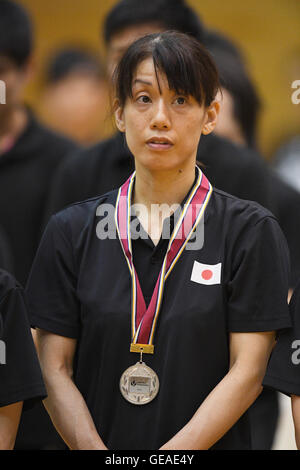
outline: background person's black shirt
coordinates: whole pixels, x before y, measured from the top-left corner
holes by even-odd
[[[45,205],[54,172],[67,153],[74,151],[77,147],[69,140],[53,133],[38,123],[31,112],[28,111],[28,122],[25,129],[11,149],[0,156],[0,224],[3,228],[10,243],[13,259],[14,268],[12,272],[20,284],[25,285],[29,272],[43,229]]]
[[[278,177],[275,173],[271,174],[271,181],[274,197],[275,206],[274,211],[288,243],[291,259],[291,278],[290,287],[294,289],[300,277],[300,242],[299,244],[300,236],[300,193],[293,188]]]
[[[286,300],[288,287],[289,257],[286,242],[274,216],[257,204],[241,200],[215,189],[205,213],[205,246],[199,251],[185,250],[166,282],[162,306],[155,335],[155,354],[146,356],[146,363],[155,370],[160,379],[160,390],[155,400],[144,406],[134,406],[123,398],[119,389],[119,381],[123,371],[139,360],[138,355],[129,352],[131,329],[130,321],[131,303],[131,280],[128,268],[119,240],[98,240],[95,229],[101,218],[96,216],[98,205],[106,203],[115,204],[117,191],[73,205],[52,217],[45,232],[34,263],[27,288],[32,325],[56,334],[78,339],[74,370],[74,380],[87,404],[99,433],[109,449],[157,449],[183,427],[192,417],[202,402],[227,373],[229,366],[228,336],[230,332],[270,331],[287,327],[291,324]],[[155,248],[150,240],[133,242],[136,269],[146,298],[152,290],[166,246],[162,240]],[[218,449],[252,449],[248,411],[239,421],[213,448]],[[208,286],[191,280],[191,274],[195,261],[213,265],[222,262],[222,280],[220,284]]]
[[[290,302],[290,310],[293,324],[293,328],[280,332],[276,345],[272,353],[263,383],[266,386],[279,391],[287,395],[300,395],[300,281],[299,281]]]
[[[0,408],[17,402],[24,401],[24,409],[32,406],[35,401],[41,400],[46,397],[46,392],[35,348],[33,343],[23,290],[11,275],[0,269],[0,340],[4,342],[5,346],[5,359],[3,364],[0,363]]]
[[[2,269],[6,271],[11,272],[13,271],[13,259],[11,247],[9,240],[3,228],[0,225],[0,269]]]

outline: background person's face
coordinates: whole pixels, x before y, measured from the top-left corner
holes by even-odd
[[[89,145],[98,140],[99,131],[104,133],[100,136],[104,138],[107,125],[106,119],[108,112],[107,85],[105,81],[89,74],[78,72],[74,72],[63,79],[45,88],[41,96],[39,110],[40,115],[45,123],[53,129],[66,135],[81,144],[85,145]]]
[[[169,89],[167,79],[163,74],[158,73],[158,83],[152,58],[149,58],[140,63],[133,78],[132,90],[133,98],[128,98],[123,109],[119,108],[116,113],[116,120],[118,128],[125,133],[128,146],[135,158],[136,168],[143,167],[151,171],[157,171],[180,169],[195,165],[197,149],[201,133],[206,125],[210,133],[214,126],[212,123],[216,117],[217,112],[213,105],[207,109],[202,106],[191,96],[187,97],[177,95],[175,91]]]
[[[111,77],[116,66],[120,60],[122,56],[126,51],[130,45],[138,39],[148,34],[163,32],[167,28],[164,28],[157,23],[151,23],[145,24],[132,26],[124,29],[119,32],[112,37],[108,45],[107,52],[107,69],[108,77]]]

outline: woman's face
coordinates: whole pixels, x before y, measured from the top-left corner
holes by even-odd
[[[135,158],[136,167],[141,166],[153,171],[162,170],[181,169],[190,165],[195,166],[197,149],[201,133],[209,134],[214,128],[218,111],[218,104],[214,103],[208,108],[201,106],[192,96],[177,95],[175,91],[169,89],[166,77],[158,72],[158,81],[157,79],[152,58],[149,58],[140,63],[133,78],[132,89],[133,98],[128,97],[124,108],[119,107],[116,112],[116,122],[120,131],[125,132],[128,146]]]

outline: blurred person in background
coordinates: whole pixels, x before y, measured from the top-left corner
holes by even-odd
[[[249,75],[242,52],[229,38],[218,32],[210,30],[206,32],[205,44],[216,62],[220,76],[222,96],[218,95],[222,104],[215,133],[231,140],[237,145],[257,149],[257,130],[261,104],[256,88]],[[274,172],[270,170],[271,183],[274,205],[273,210],[287,239],[291,256],[291,279],[290,288],[294,288],[300,276],[300,218],[296,216],[300,211],[300,196],[297,191],[281,179]]]
[[[280,178],[300,192],[300,47],[293,49],[286,54],[283,68],[286,72],[286,80],[292,87],[290,88],[292,105],[296,107],[297,112],[296,117],[298,125],[297,128],[297,132],[286,137],[279,145],[272,158],[273,165]]]
[[[282,145],[276,152],[274,156],[274,167],[277,173],[281,179],[291,186],[300,193],[300,134],[299,136],[295,136],[290,140]]]
[[[218,97],[222,104],[219,115],[219,119],[214,132],[217,134],[230,140],[238,145],[248,146],[250,148],[257,149],[257,128],[259,115],[261,108],[261,102],[255,87],[250,78],[242,52],[238,46],[229,38],[217,31],[213,30],[207,30],[205,36],[204,44],[211,54],[218,68],[221,82],[221,92]]]
[[[13,450],[22,410],[29,409],[35,404],[46,397],[46,392],[38,359],[30,329],[28,314],[23,289],[9,273],[0,268],[0,368],[0,450]]]
[[[93,52],[77,47],[66,47],[55,52],[46,65],[45,76],[45,85],[40,97],[39,108],[39,113],[44,123],[54,130],[60,132],[73,139],[82,145],[94,144],[98,139],[108,136],[106,127],[108,106],[108,88],[104,68],[100,60]]]
[[[6,83],[6,104],[0,104],[0,223],[10,244],[13,258],[14,269],[12,273],[20,284],[24,286],[42,233],[45,207],[49,189],[56,167],[61,163],[66,154],[75,150],[76,146],[73,142],[48,130],[39,124],[33,113],[23,102],[23,91],[32,74],[33,34],[33,29],[31,21],[25,9],[13,1],[0,0],[0,79]],[[24,414],[22,419],[27,420],[26,430],[22,431],[22,421],[20,428],[20,438],[17,438],[17,445],[21,448],[39,448],[43,446],[43,428],[47,439],[52,435],[58,436],[47,414],[41,405],[31,411],[37,415],[43,415],[44,428],[35,421],[34,415],[29,412]]]
[[[6,85],[6,104],[0,104],[0,222],[11,243],[14,260],[14,275],[21,284],[25,284],[42,230],[42,223],[48,191],[55,169],[67,153],[75,150],[76,145],[69,140],[53,133],[39,124],[33,113],[23,102],[23,91],[32,73],[33,31],[32,24],[25,10],[13,1],[1,0],[0,5],[0,78]]]
[[[133,157],[127,147],[123,137],[119,132],[113,137],[90,148],[76,153],[62,164],[59,169],[52,187],[47,218],[68,204],[102,194],[120,186],[129,176],[134,169]],[[112,73],[123,54],[134,40],[147,34],[171,29],[190,34],[203,43],[205,38],[204,28],[195,12],[182,0],[155,0],[145,3],[138,0],[124,0],[117,3],[107,16],[104,26],[104,37],[107,49],[107,62],[108,74]],[[228,140],[214,134],[203,136],[199,144],[197,158],[204,166],[203,171],[214,186],[243,199],[253,200],[270,209],[275,210],[271,186],[271,176],[262,158],[252,149],[234,144]],[[263,417],[253,418],[253,433],[257,435],[257,429],[261,430],[262,437],[259,443],[255,442],[256,448],[270,448],[274,436],[278,407],[276,399],[270,401],[268,394],[266,412]]]

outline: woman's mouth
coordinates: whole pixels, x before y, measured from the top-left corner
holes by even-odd
[[[160,151],[164,151],[168,150],[173,147],[174,143],[173,145],[172,141],[166,138],[162,137],[154,137],[149,139],[148,139],[146,143],[148,147],[149,147],[153,150]]]

